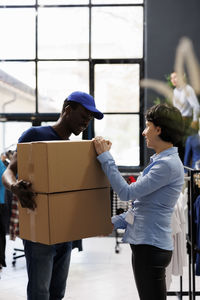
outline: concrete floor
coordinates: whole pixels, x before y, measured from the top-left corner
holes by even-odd
[[[97,300],[139,300],[133,277],[131,266],[131,252],[128,244],[121,244],[119,253],[115,253],[115,249],[116,241],[114,237],[97,237],[83,240],[83,251],[79,252],[77,248],[72,251],[72,257],[66,293],[64,300],[84,300],[88,299]],[[18,239],[14,242],[8,239],[7,242],[6,256],[7,266],[0,274],[0,300],[26,300],[26,288],[27,280],[25,258],[20,258],[17,262],[15,267],[12,266],[12,256],[14,247],[22,247],[22,243],[20,239]],[[170,290],[179,290],[179,277],[174,276],[173,279]],[[187,268],[184,269],[183,284],[185,290],[188,290],[188,281]],[[196,283],[199,291],[200,289],[200,277],[196,278]],[[167,299],[171,300],[179,298],[175,296],[168,296]],[[183,300],[190,298],[186,295]],[[196,299],[200,299],[199,295]]]

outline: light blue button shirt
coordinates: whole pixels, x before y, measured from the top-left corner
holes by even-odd
[[[150,164],[145,168],[143,172],[138,178],[136,182],[129,185],[121,175],[116,165],[112,156],[109,152],[105,152],[98,156],[97,158],[101,164],[103,169],[109,180],[114,191],[117,193],[121,200],[126,201],[132,200],[133,205],[134,219],[133,224],[127,223],[125,219],[126,213],[111,218],[115,228],[126,228],[123,240],[124,242],[132,244],[147,244],[168,250],[173,250],[171,223],[172,213],[181,191],[184,181],[184,170],[183,165],[178,155],[177,147],[172,147],[158,154],[154,154],[150,159]]]

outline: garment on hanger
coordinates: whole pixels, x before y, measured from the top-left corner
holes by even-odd
[[[113,216],[118,215],[118,214],[128,210],[128,209],[132,207],[132,200],[128,201],[124,201],[120,200],[120,199],[116,192],[114,190],[113,192],[113,209],[112,214]]]
[[[195,164],[199,159],[200,161],[200,137],[199,132],[198,134],[192,135],[187,138],[185,146],[184,164],[184,165],[188,167],[195,168]]]
[[[13,194],[11,206],[11,211],[10,226],[9,231],[10,235],[10,239],[14,241],[19,234],[19,216],[18,205],[18,201],[17,197]]]
[[[172,254],[172,258],[170,263],[166,269],[166,279],[167,291],[170,287],[170,285],[172,281],[172,275],[178,276],[182,276],[183,274],[183,267],[187,265],[187,261],[186,240],[186,220],[185,211],[187,195],[185,190],[184,193],[181,193],[178,200],[174,210],[174,212],[172,216],[172,233],[174,245],[174,249]]]
[[[200,194],[195,201],[194,204],[194,215],[196,226],[196,244],[198,249],[200,250]],[[196,275],[200,276],[200,253],[197,252],[196,255],[196,269],[195,271]]]

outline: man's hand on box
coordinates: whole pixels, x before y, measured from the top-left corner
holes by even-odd
[[[95,148],[96,151],[98,155],[102,154],[104,152],[109,151],[112,145],[112,143],[108,140],[106,140],[102,137],[97,137],[93,139],[94,144]]]
[[[12,184],[11,189],[11,190],[17,197],[20,203],[23,208],[28,208],[34,210],[36,207],[37,206],[35,201],[36,193],[34,193],[31,186],[32,184],[29,182],[22,180],[18,180],[20,181],[16,181],[16,183]]]

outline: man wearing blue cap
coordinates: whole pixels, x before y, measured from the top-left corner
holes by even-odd
[[[27,300],[60,300],[64,297],[71,255],[72,243],[68,242],[52,245],[46,245],[25,240],[23,241],[27,266],[28,279],[27,294]],[[63,140],[68,140],[72,133],[78,135],[86,129],[93,118],[102,119],[103,115],[100,111],[96,109],[94,98],[90,95],[83,92],[77,91],[70,94],[64,102],[61,114],[56,123],[52,126],[44,126],[32,127],[22,134],[18,141],[20,143],[38,141]],[[16,153],[7,168],[2,178],[5,187],[10,190],[16,195],[22,206],[34,210],[36,206],[35,199],[35,194],[31,187],[31,183],[23,180],[17,180],[17,153]]]

